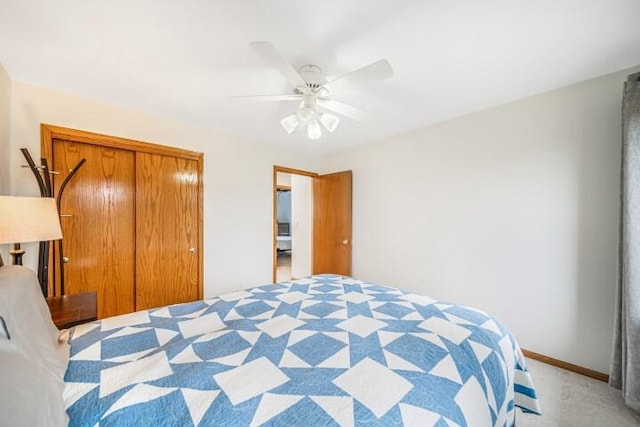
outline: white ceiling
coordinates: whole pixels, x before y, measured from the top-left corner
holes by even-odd
[[[14,79],[218,129],[246,137],[322,154],[381,138],[640,64],[640,1],[636,0],[402,0],[326,0],[313,2],[302,0],[183,0],[0,0],[0,62]],[[251,50],[248,43],[258,40],[271,41],[293,65],[316,64],[331,79],[385,57],[394,66],[394,78],[364,86],[335,98],[373,113],[366,124],[344,119],[336,132],[317,141],[309,141],[304,133],[286,135],[278,122],[297,108],[297,103],[245,103],[229,101],[229,95],[290,93],[286,81]]]

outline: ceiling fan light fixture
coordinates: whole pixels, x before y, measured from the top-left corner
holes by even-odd
[[[341,91],[350,87],[393,77],[393,69],[387,60],[382,59],[336,78],[329,81],[323,75],[320,68],[314,65],[305,65],[296,70],[270,42],[262,41],[249,43],[253,50],[270,64],[288,83],[292,89],[291,93],[271,95],[258,95],[250,97],[237,97],[244,99],[250,98],[262,101],[300,101],[299,107],[295,113],[283,118],[280,122],[285,131],[289,134],[306,128],[308,137],[313,140],[321,138],[323,133],[323,127],[329,132],[335,132],[342,118],[364,121],[369,117],[366,112],[348,104],[336,100],[332,97]],[[322,110],[326,110],[339,114],[321,113],[317,111],[318,105]]]
[[[312,114],[312,110],[307,107],[301,107],[295,114],[296,117],[299,123],[305,123],[311,118]]]
[[[312,118],[309,122],[309,123],[307,127],[307,134],[309,139],[314,140],[320,139],[322,135],[322,131],[320,125],[316,119]]]
[[[293,114],[288,116],[281,120],[281,124],[285,131],[289,134],[293,133],[297,128],[299,124],[298,117],[297,119],[296,114]]]
[[[336,116],[332,114],[328,113],[322,113],[319,118],[320,121],[325,128],[330,132],[334,132],[336,129],[340,121],[340,119]]]

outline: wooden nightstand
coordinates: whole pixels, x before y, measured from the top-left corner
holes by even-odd
[[[95,291],[76,294],[71,294],[58,297],[51,297],[46,299],[54,324],[60,329],[66,329],[84,323],[97,320],[97,297]]]

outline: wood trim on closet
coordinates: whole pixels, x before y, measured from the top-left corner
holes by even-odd
[[[43,157],[51,164],[51,156],[53,139],[58,139],[122,149],[139,152],[169,156],[194,160],[202,162],[203,158],[203,153],[196,152],[187,150],[130,139],[73,129],[47,124],[41,124],[41,152]]]
[[[203,258],[204,250],[204,241],[203,236],[204,232],[203,217],[204,207],[203,194],[204,190],[203,185],[203,153],[196,153],[200,156],[196,159],[198,162],[199,186],[198,209],[198,225],[199,229],[198,242],[198,252],[199,272],[200,284],[198,290],[198,298],[202,300],[204,297],[204,256]]]

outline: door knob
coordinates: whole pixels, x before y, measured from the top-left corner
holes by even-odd
[[[195,247],[191,247],[190,249],[189,247],[189,253],[193,254],[194,253],[196,252],[196,248]]]
[[[346,239],[342,241],[342,244],[346,246],[347,245],[349,244],[349,240],[347,239]]]
[[[71,260],[67,257],[64,257],[63,255],[62,259],[63,263],[67,263]]]

